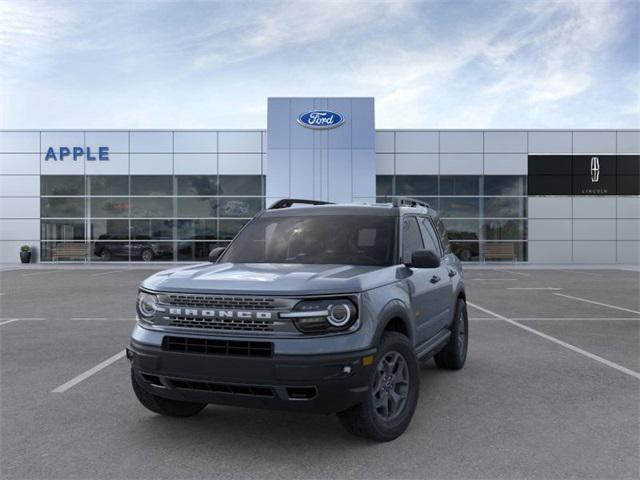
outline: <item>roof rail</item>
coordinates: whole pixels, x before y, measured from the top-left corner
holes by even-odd
[[[322,205],[333,204],[333,202],[329,202],[316,200],[298,199],[286,198],[288,199],[282,199],[278,201],[271,205],[268,209],[270,210],[274,209],[278,209],[289,208],[295,204],[316,205]]]
[[[394,197],[391,204],[395,207],[405,206],[410,207],[417,207],[421,206],[427,208],[427,209],[431,208],[429,204],[425,202],[415,199],[407,197]]]

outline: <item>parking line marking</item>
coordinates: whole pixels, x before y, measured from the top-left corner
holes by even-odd
[[[556,291],[563,290],[563,288],[553,287],[508,287],[507,290],[554,290]]]
[[[110,274],[115,273],[121,272],[121,270],[115,270],[113,271],[101,272],[99,273],[89,275],[91,276],[101,276]]]
[[[516,271],[503,269],[502,271],[508,272],[513,274],[522,276],[527,277],[532,277],[532,275],[528,273],[518,272]]]
[[[586,272],[578,270],[562,269],[554,269],[550,271],[558,271],[571,273],[583,275],[588,276],[602,276],[602,274],[598,273],[590,272]]]
[[[640,317],[582,317],[584,318],[576,317],[572,318],[554,317],[513,317],[512,320],[517,321],[548,321],[546,320],[555,321],[640,321]]]
[[[467,304],[477,309],[515,326],[534,334],[584,356],[601,363],[614,369],[640,380],[640,373],[610,361],[580,348],[522,324],[484,308],[467,301]]]
[[[29,276],[46,274],[51,273],[55,273],[60,271],[58,270],[47,270],[49,271],[36,272],[26,273],[22,275],[25,276]]]
[[[472,278],[472,280],[491,281],[516,281],[519,279],[515,278],[488,278],[479,277],[475,278]]]
[[[116,354],[74,378],[52,390],[52,393],[62,393],[66,391],[98,372],[107,367],[121,358],[124,358],[126,351],[122,350]]]
[[[32,320],[39,321],[47,320],[44,318],[13,318],[11,319],[5,320],[0,322],[0,326],[18,321],[34,321]]]
[[[70,319],[73,321],[134,321],[134,319],[132,318],[117,318],[97,317],[74,317]]]
[[[591,300],[558,293],[553,293],[555,295],[575,300],[593,304],[610,308],[631,313],[640,314],[640,311],[625,308],[599,302],[593,301]]]

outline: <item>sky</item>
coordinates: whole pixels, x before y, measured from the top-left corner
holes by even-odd
[[[53,1],[49,2],[0,0],[0,129],[91,128],[265,128],[268,96],[375,96],[376,128],[638,128],[640,124],[640,0],[493,1],[315,1],[269,2]]]

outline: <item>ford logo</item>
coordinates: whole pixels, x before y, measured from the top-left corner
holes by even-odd
[[[297,121],[299,124],[307,128],[316,129],[330,129],[338,127],[344,123],[344,119],[342,115],[338,113],[324,110],[316,110],[304,113],[298,116]]]

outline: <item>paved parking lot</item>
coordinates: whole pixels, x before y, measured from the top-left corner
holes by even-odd
[[[467,366],[459,372],[438,371],[430,361],[422,369],[419,405],[409,430],[393,443],[377,444],[348,435],[335,418],[213,406],[189,420],[158,417],[139,405],[130,388],[127,362],[121,355],[132,326],[137,283],[155,270],[116,266],[100,267],[10,269],[0,270],[0,372],[1,444],[0,475],[3,479],[134,478],[513,478],[639,478],[640,390],[640,333],[639,276],[638,271],[607,269],[468,268],[465,274],[470,305],[470,348]]]

